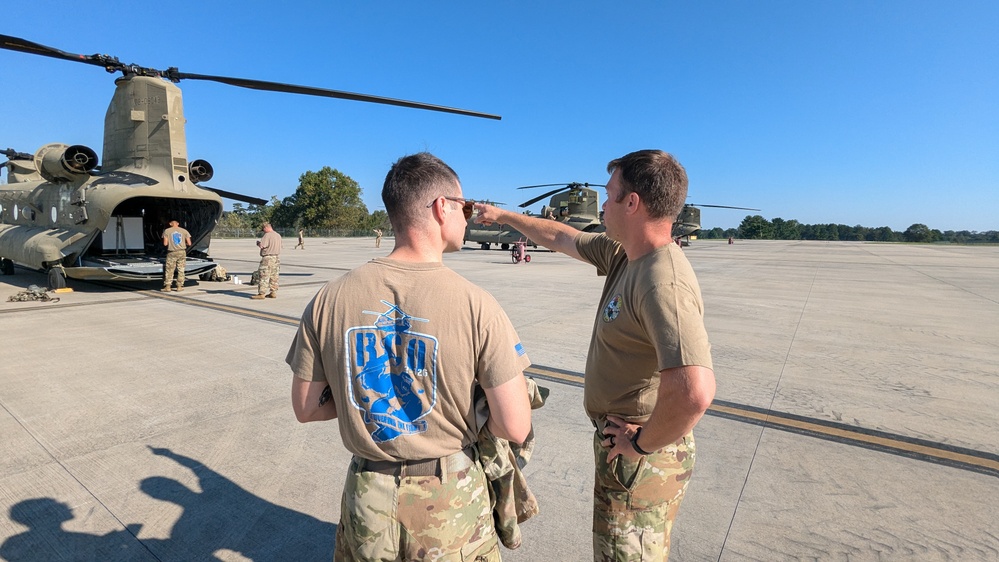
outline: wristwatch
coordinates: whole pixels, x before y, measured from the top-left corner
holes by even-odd
[[[638,453],[644,456],[652,455],[654,453],[646,451],[639,446],[638,441],[639,437],[643,428],[639,427],[634,434],[630,440],[633,447]]]

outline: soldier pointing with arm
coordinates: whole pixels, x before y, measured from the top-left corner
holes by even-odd
[[[682,251],[671,241],[671,227],[687,195],[686,171],[670,154],[657,150],[641,150],[608,163],[607,197],[603,206],[606,234],[583,233],[562,223],[477,204],[477,223],[505,223],[540,244],[596,266],[598,275],[607,276],[597,312],[586,364],[584,399],[586,412],[597,428],[594,437],[595,482],[593,520],[594,560],[667,560],[670,532],[694,465],[695,453],[692,429],[710,405],[716,389],[709,344],[703,321],[703,305],[697,280]]]

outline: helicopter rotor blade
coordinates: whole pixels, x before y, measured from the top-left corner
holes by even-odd
[[[84,55],[65,52],[51,47],[19,38],[0,34],[0,48],[10,50],[17,51],[76,62],[80,62],[97,66],[107,67],[109,62],[118,60],[106,56],[96,55]]]
[[[602,187],[607,187],[602,184],[594,184],[574,182],[569,182],[567,183],[556,183],[535,185],[518,187],[515,189],[527,189],[556,186],[562,186],[570,189],[575,188]]]
[[[527,186],[518,187],[515,189],[528,189],[545,187],[558,186],[567,187],[572,184],[566,183],[552,183],[550,184],[543,184]]]
[[[607,187],[602,184],[596,184],[573,182],[561,183],[543,184],[519,187],[515,189],[528,189],[555,186],[562,186],[557,189],[548,192],[542,195],[536,197],[519,205],[519,207],[523,208],[528,206],[547,197],[562,191],[570,191],[593,187]]]
[[[563,185],[563,187],[547,192],[541,195],[527,201],[519,205],[519,207],[524,208],[529,206],[545,198],[560,192],[565,191],[571,190],[571,187]]]
[[[104,68],[110,72],[121,71],[126,74],[136,74],[148,76],[160,76],[175,82],[183,79],[212,81],[245,88],[267,91],[281,92],[374,103],[498,120],[502,116],[463,109],[405,100],[313,87],[258,80],[179,72],[175,66],[163,71],[155,69],[123,64],[117,58],[106,55],[84,55],[69,53],[50,47],[15,37],[0,34],[0,48],[99,66]]]
[[[283,83],[228,77],[177,72],[176,69],[171,68],[166,75],[171,79],[184,79],[214,81],[240,87],[259,90],[300,94],[375,103],[450,113],[468,116],[500,120],[502,116],[462,109],[378,96]]]
[[[199,187],[216,193],[224,198],[260,206],[266,205],[270,202],[264,199],[263,199],[236,193],[216,188],[201,185]]]
[[[740,207],[732,206],[716,205],[704,204],[689,204],[692,206],[698,207],[721,208],[735,209],[744,210],[757,211],[761,211],[761,209],[749,208]]]

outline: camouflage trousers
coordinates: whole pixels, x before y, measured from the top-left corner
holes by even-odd
[[[632,460],[620,456],[607,463],[607,450],[601,444],[601,433],[597,430],[594,437],[595,475],[593,521],[593,538],[594,562],[633,562],[664,561],[668,559],[672,526],[691,475],[695,459],[695,445],[693,435],[689,433],[675,444],[665,448],[655,454]]]
[[[185,282],[186,252],[184,250],[168,251],[164,268],[164,287],[169,288],[171,287],[174,279],[174,275],[176,270],[177,286],[182,287]]]
[[[469,459],[461,452],[446,459],[453,459],[460,455],[464,462],[452,463],[452,468],[440,471],[441,476],[402,476],[364,470],[365,461],[356,457],[351,461],[343,491],[340,522],[337,528],[334,561],[402,561],[421,560],[445,562],[473,561],[490,562],[501,560],[497,537],[494,529],[486,478],[479,462]]]
[[[278,291],[279,273],[280,264],[278,256],[262,256],[258,270],[259,281],[258,282],[258,293],[264,295]]]

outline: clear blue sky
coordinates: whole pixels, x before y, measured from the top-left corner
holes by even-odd
[[[513,190],[517,186],[571,181],[605,183],[607,160],[640,148],[660,148],[676,154],[690,175],[690,203],[759,207],[764,218],[904,229],[916,222],[941,230],[999,230],[999,2],[850,1],[616,2],[456,2],[452,1],[308,2],[77,2],[35,0],[0,21],[0,32],[76,53],[105,53],[142,66],[300,84],[453,106],[503,115],[495,121],[349,101],[255,91],[203,81],[183,81],[189,157],[209,159],[216,171],[212,186],[267,198],[292,195],[302,172],[331,165],[358,181],[370,211],[381,207],[380,187],[389,165],[401,155],[428,149],[452,165],[461,176],[466,196],[504,201],[511,208],[539,193]],[[97,67],[0,50],[0,147],[32,152],[46,143],[86,144],[101,152],[103,116],[113,90],[113,77]],[[708,208],[701,213],[704,227],[736,227],[748,212]]]

